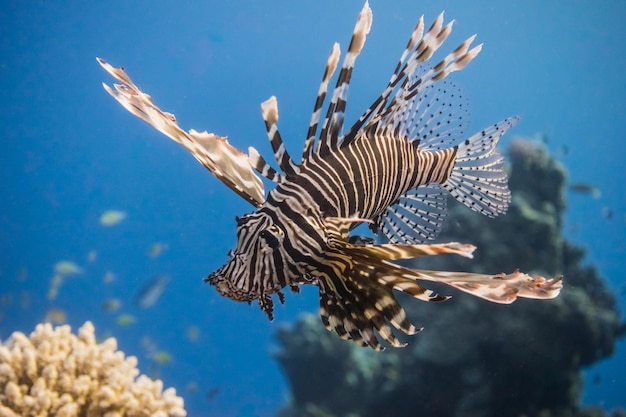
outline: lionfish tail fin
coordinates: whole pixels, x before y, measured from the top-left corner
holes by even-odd
[[[458,272],[415,270],[420,279],[443,283],[465,292],[492,302],[504,304],[510,304],[518,298],[545,299],[552,299],[558,296],[562,287],[562,276],[549,279],[539,276],[533,277],[517,270],[509,274],[500,274],[492,275]]]
[[[124,107],[131,113],[149,124],[159,131],[184,147],[206,168],[230,188],[253,205],[259,207],[265,200],[263,182],[253,171],[246,154],[229,144],[226,138],[207,132],[198,132],[192,129],[187,133],[179,127],[173,114],[160,110],[154,103],[151,97],[139,89],[125,72],[123,68],[115,68],[100,58],[96,58],[100,65],[121,84],[114,84],[113,88],[103,83],[104,89]]]
[[[505,213],[511,200],[510,192],[507,183],[507,178],[504,168],[504,158],[496,151],[496,146],[500,138],[513,126],[519,121],[519,117],[510,117],[473,135],[458,145],[455,165],[450,176],[443,185],[456,199],[471,209],[490,217]]]

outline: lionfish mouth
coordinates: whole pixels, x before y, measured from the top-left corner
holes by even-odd
[[[229,266],[230,261],[221,267],[215,271],[209,274],[204,280],[204,282],[216,287],[216,288],[220,294],[227,295],[228,288],[228,284],[225,272],[225,269]]]
[[[242,288],[237,288],[234,284],[228,277],[233,275],[226,270],[233,270],[231,263],[235,260],[231,259],[230,261],[214,272],[208,275],[203,281],[215,287],[219,294],[236,301],[244,301],[248,302],[253,300],[254,298],[250,292]]]
[[[224,281],[224,276],[220,274],[218,270],[208,275],[204,280],[205,283],[209,283],[210,285],[217,286],[219,283]]]

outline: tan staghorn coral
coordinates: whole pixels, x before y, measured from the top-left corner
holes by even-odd
[[[30,416],[85,417],[168,417],[186,417],[182,398],[177,396],[174,388],[164,390],[162,382],[139,374],[136,357],[130,356],[125,358],[124,353],[117,350],[116,338],[109,338],[100,344],[96,343],[93,324],[88,321],[78,331],[78,335],[72,335],[70,326],[52,327],[49,323],[39,324],[29,338],[21,332],[15,332],[4,344],[0,344],[0,417]]]

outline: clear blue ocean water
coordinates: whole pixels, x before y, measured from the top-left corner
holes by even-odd
[[[293,154],[301,149],[324,64],[334,40],[346,50],[361,1],[261,1],[9,2],[0,8],[0,210],[0,338],[5,339],[16,329],[28,333],[50,312],[63,313],[74,329],[91,319],[99,337],[116,336],[121,350],[138,357],[142,372],[157,375],[184,395],[189,416],[272,416],[288,397],[288,385],[271,353],[276,347],[273,333],[302,313],[317,311],[317,290],[308,287],[300,294],[288,294],[286,305],[278,307],[272,324],[257,307],[228,301],[201,280],[221,265],[235,241],[235,216],[251,211],[251,207],[212,176],[183,149],[131,115],[104,92],[100,83],[113,81],[94,60],[98,55],[116,66],[124,66],[135,82],[163,109],[175,113],[181,126],[226,135],[237,148],[254,147],[270,155],[259,104],[273,94],[278,97],[282,135]],[[474,32],[485,46],[478,58],[453,78],[467,91],[472,107],[472,131],[511,115],[522,115],[523,121],[503,139],[502,148],[516,135],[545,137],[548,147],[568,168],[571,181],[592,183],[602,191],[600,199],[569,193],[563,231],[569,240],[587,249],[586,263],[595,265],[617,293],[624,312],[626,285],[623,275],[626,253],[625,141],[622,123],[626,108],[626,25],[626,2],[620,0],[528,1],[372,1],[374,25],[355,68],[346,118],[353,121],[382,90],[419,16],[424,13],[428,25],[442,9],[457,22],[445,50],[449,50]],[[626,345],[621,341],[614,357],[588,370],[584,402],[612,407],[624,404]],[[134,294],[150,279],[162,273],[172,277],[164,294],[151,309],[139,309],[133,303]],[[82,267],[83,273],[64,279],[55,298],[49,295],[55,262],[69,260]],[[128,218],[109,228],[100,223],[101,213],[112,209],[124,211]],[[122,301],[116,312],[104,311],[102,303],[111,299]],[[152,366],[156,352],[167,352],[172,361]],[[134,324],[118,325],[119,314],[133,315]],[[159,256],[149,256],[155,242],[167,245]]]

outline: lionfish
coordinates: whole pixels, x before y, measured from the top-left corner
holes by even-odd
[[[123,70],[98,59],[100,65],[121,83],[103,87],[126,109],[183,146],[216,177],[255,207],[255,211],[237,219],[237,243],[226,264],[205,279],[222,295],[237,301],[258,301],[260,308],[273,320],[273,293],[284,303],[283,287],[298,292],[302,283],[319,286],[320,316],[326,328],[360,345],[383,350],[379,337],[395,348],[403,345],[390,326],[410,335],[422,330],[412,325],[393,293],[395,289],[423,301],[442,301],[448,298],[423,287],[418,281],[440,282],[495,303],[510,303],[518,297],[549,299],[557,296],[562,286],[562,278],[532,277],[519,271],[491,275],[414,269],[392,262],[429,255],[454,254],[471,258],[475,246],[460,243],[424,244],[438,235],[445,218],[448,193],[473,210],[492,218],[506,211],[510,198],[502,157],[495,148],[502,135],[519,120],[513,116],[464,138],[469,121],[468,106],[457,87],[445,77],[463,68],[479,54],[482,45],[472,47],[473,35],[433,66],[428,62],[450,34],[453,22],[445,24],[442,12],[424,34],[424,18],[420,18],[383,92],[345,133],[344,120],[348,89],[355,61],[362,49],[372,23],[372,13],[367,1],[360,13],[320,128],[321,114],[329,84],[340,59],[340,46],[335,42],[327,61],[305,140],[301,163],[296,163],[286,149],[277,126],[278,110],[275,96],[260,104],[267,134],[280,170],[273,169],[252,146],[247,154],[232,147],[226,139],[212,133],[181,130],[173,114],[161,111],[148,95],[139,90]],[[376,236],[382,234],[388,243],[376,243],[371,237],[354,235],[350,231],[365,222]],[[266,196],[260,175],[277,184]]]

